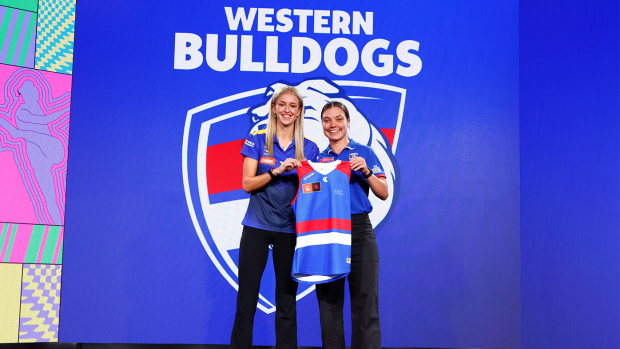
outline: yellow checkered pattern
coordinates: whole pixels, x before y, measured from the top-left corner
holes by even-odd
[[[75,18],[75,0],[41,0],[39,6],[39,21],[37,31],[35,69],[72,74],[73,53]]]
[[[62,266],[58,265],[25,264],[23,270],[20,322],[19,335],[19,342],[58,342],[58,332],[60,295],[61,275],[61,270]]]

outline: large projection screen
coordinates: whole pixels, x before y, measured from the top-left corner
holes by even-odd
[[[324,101],[339,98],[353,105],[351,132],[354,139],[375,149],[388,175],[390,198],[384,202],[373,199],[372,219],[380,252],[380,308],[383,347],[520,348],[518,1],[482,1],[386,2],[361,0],[352,2],[198,1],[167,3],[148,1],[114,2],[78,2],[71,102],[71,134],[69,145],[59,340],[64,342],[163,343],[228,344],[235,310],[239,237],[248,197],[241,188],[242,145],[246,135],[264,119],[255,113],[278,84],[296,85],[304,95],[306,135],[324,149],[328,144],[316,119]],[[274,275],[270,257],[263,278],[254,329],[254,345],[274,345]],[[300,284],[297,301],[299,346],[321,346],[317,301],[313,289]],[[349,305],[344,310],[350,346]]]

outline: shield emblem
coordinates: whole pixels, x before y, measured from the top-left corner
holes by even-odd
[[[244,192],[241,185],[243,160],[240,151],[248,133],[264,124],[270,96],[283,83],[277,82],[266,87],[243,92],[203,104],[188,111],[184,130],[182,167],[185,193],[190,215],[200,242],[218,270],[231,286],[238,290],[238,251],[242,228],[241,222],[248,207],[249,195]],[[353,81],[332,81],[325,79],[311,79],[296,85],[304,97],[305,115],[304,126],[305,136],[315,141],[321,150],[329,144],[322,132],[320,110],[327,100],[337,99],[348,103],[351,116],[351,133],[357,142],[371,147],[378,156],[387,177],[390,193],[389,199],[383,202],[371,194],[371,202],[374,208],[370,216],[373,226],[378,229],[391,209],[399,188],[399,177],[395,154],[403,116],[406,91],[401,88],[376,83]],[[275,273],[268,266],[264,271],[257,308],[268,314],[275,311],[274,289],[275,285]],[[313,291],[315,286],[300,285],[297,296],[298,301]],[[368,111],[381,110],[381,113],[372,113],[372,117],[367,117]]]

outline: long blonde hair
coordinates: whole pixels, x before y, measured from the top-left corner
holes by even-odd
[[[304,117],[304,109],[303,98],[300,92],[294,86],[283,86],[273,94],[270,103],[269,114],[266,131],[266,143],[269,156],[273,157],[273,144],[276,131],[277,117],[274,111],[275,104],[280,97],[286,93],[290,93],[294,95],[298,98],[300,106],[300,114],[296,119],[294,125],[295,155],[295,159],[302,161],[305,159],[304,154],[304,135],[303,131]]]

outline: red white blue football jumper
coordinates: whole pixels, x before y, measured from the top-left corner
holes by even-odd
[[[315,163],[308,161],[304,161],[301,168],[297,169],[300,184],[297,195],[292,204],[296,219],[297,241],[294,256],[291,277],[298,282],[314,284],[329,282],[344,277],[350,273],[351,249],[351,210],[349,184],[351,172],[350,163],[346,161],[339,161],[328,163]]]

